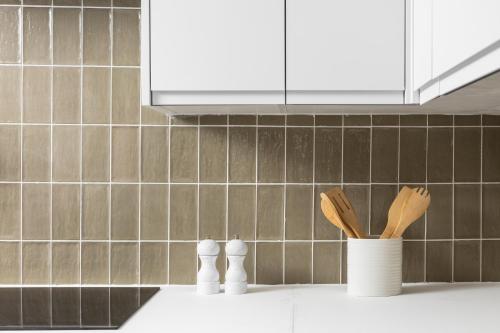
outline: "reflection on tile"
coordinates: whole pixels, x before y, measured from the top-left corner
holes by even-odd
[[[373,182],[396,182],[398,178],[398,148],[399,128],[382,128],[373,128],[372,133],[372,147],[371,176]]]
[[[139,185],[123,185],[113,184],[111,187],[111,239],[116,240],[133,240],[138,239],[139,229]]]
[[[200,195],[199,202],[200,205],[199,210],[199,238],[202,239],[209,237],[216,240],[222,240],[226,239],[226,185],[200,185],[199,194]]]
[[[320,193],[327,191],[333,186],[325,185],[320,186],[316,186],[314,190],[313,205],[314,203],[314,240],[336,240],[340,239],[340,229],[333,225],[331,223],[328,219],[326,219],[321,209],[321,204]]]
[[[227,150],[227,128],[221,127],[201,127],[200,132],[200,182],[226,182]]]
[[[80,245],[77,243],[53,243],[52,246],[52,284],[78,284],[80,281],[80,270],[79,272],[80,264],[79,259]]]
[[[500,281],[500,240],[484,240],[482,243],[482,281],[486,282],[489,281]]]
[[[285,284],[290,284],[303,283],[307,284],[312,283],[312,264],[311,260],[312,242],[298,242],[296,243],[285,243]]]
[[[283,284],[283,243],[273,243],[267,242],[265,243],[256,243],[256,284]]]
[[[23,121],[29,123],[49,123],[51,118],[51,67],[24,67],[23,72]]]
[[[286,221],[285,228],[285,238],[288,240],[308,240],[312,238],[312,207],[313,201],[312,199],[313,195],[312,186],[291,185],[286,187],[286,204],[285,217]]]
[[[139,283],[139,274],[138,251],[138,247],[137,243],[111,243],[111,277],[111,284],[135,284]]]
[[[167,281],[168,243],[141,243],[140,282],[142,284],[166,284]]]
[[[403,241],[403,282],[407,283],[414,282],[423,282],[425,279],[424,273],[425,255],[425,243],[422,241]]]
[[[234,186],[230,185],[228,189],[228,237],[232,237],[234,235],[239,235],[240,238],[244,240],[255,240],[255,222],[256,200],[256,190],[254,185],[245,185],[241,186],[235,185]]]
[[[83,122],[92,124],[109,123],[110,119],[111,99],[111,72],[109,68],[89,67],[83,68],[82,104]]]
[[[481,128],[455,128],[454,157],[454,174],[455,182],[463,182],[480,181],[481,151]]]
[[[454,225],[455,238],[476,238],[480,237],[480,223],[481,216],[480,189],[480,185],[471,185],[457,184],[455,187],[455,193],[454,198],[455,202],[454,207],[455,211],[454,216],[455,218]]]
[[[449,182],[452,180],[453,168],[453,132],[452,128],[429,128],[428,133],[428,144],[427,167],[427,174],[428,182]]]
[[[454,241],[454,281],[461,282],[480,281],[480,241]]]
[[[316,128],[315,133],[315,182],[340,182],[341,178],[342,160],[342,130],[339,128]]]
[[[312,182],[313,176],[313,164],[314,130],[311,128],[288,128],[286,132],[286,166],[287,164],[286,173],[286,178],[287,182]]]
[[[366,128],[344,128],[343,169],[343,178],[344,182],[369,182],[370,172],[370,129]]]
[[[82,141],[83,139],[82,152],[82,181],[108,181],[110,171],[109,160],[110,156],[109,151],[110,150],[109,143],[109,128],[102,126],[83,126]]]
[[[20,243],[16,242],[0,242],[0,250],[2,254],[0,258],[0,283],[5,284],[21,284],[21,271],[20,266],[21,252]],[[4,309],[2,309],[2,316],[0,319],[0,323],[3,323],[5,319],[3,319]]]
[[[318,284],[336,284],[340,283],[340,269],[341,247],[339,242],[332,243],[328,243],[314,243],[313,268],[314,266],[313,277],[313,283]]]
[[[196,260],[197,256],[196,251],[196,243],[186,243],[188,242],[179,243],[171,242],[169,250],[169,284],[192,284],[196,282]]]
[[[168,182],[168,127],[142,127],[141,152],[141,174],[142,172],[141,180],[144,182]]]
[[[452,278],[452,259],[451,249],[452,243],[449,241],[434,241],[426,243],[426,282],[451,282]]]
[[[136,127],[113,127],[112,132],[112,157],[111,165],[112,163],[111,177],[113,181],[139,181],[139,129]]]
[[[0,180],[4,181],[11,180],[16,181],[20,180],[21,174],[20,172],[21,168],[21,126],[2,125],[0,128],[0,165],[2,166],[0,169]]]
[[[50,264],[49,249],[50,243],[32,242],[22,244],[22,284],[50,284]]]
[[[498,203],[498,199],[500,196],[500,185],[492,184],[482,184],[483,191],[482,202],[483,205],[482,210],[482,237],[487,238],[500,238],[500,206]]]
[[[81,60],[80,39],[81,9],[65,8],[53,8],[53,48],[54,64],[79,65]]]
[[[3,198],[0,202],[0,216],[2,216],[2,222],[0,225],[0,240],[13,240],[20,239],[21,223],[20,217],[21,209],[21,184],[10,184],[2,183],[0,186],[0,198]]]
[[[103,184],[84,184],[82,190],[82,239],[89,240],[102,240],[109,239],[109,185]]]
[[[82,242],[81,257],[81,284],[107,284],[109,281],[109,243],[104,243],[102,242],[98,243]]]
[[[50,43],[51,21],[51,12],[49,8],[37,7],[25,7],[23,11],[24,18],[23,19],[23,56],[25,64],[51,64]]]
[[[27,240],[35,240],[50,239],[50,198],[51,196],[49,184],[22,184],[22,239]]]
[[[228,172],[229,182],[251,182],[255,181],[256,155],[256,128],[232,127],[229,130],[229,140],[228,147],[229,151]]]
[[[52,131],[52,139],[53,143],[52,150],[52,177],[54,181],[80,181],[80,157],[81,135],[79,126],[55,126]]]
[[[452,238],[453,220],[453,213],[452,209],[453,205],[453,186],[451,185],[429,185],[428,190],[431,194],[432,202],[427,212],[427,239],[448,239]],[[455,222],[455,229],[456,227],[456,220]]]
[[[3,103],[0,103],[0,121],[5,122],[18,122],[21,118],[21,92],[22,72],[20,67],[14,67],[0,66],[0,99]]]
[[[399,178],[400,182],[425,182],[426,178],[426,128],[400,128],[400,165]]]
[[[21,11],[19,7],[2,7],[0,10],[0,45],[3,45],[0,49],[0,63],[20,63],[20,23],[19,25]]]
[[[115,124],[135,124],[139,123],[140,115],[140,99],[139,95],[140,85],[140,70],[135,68],[112,68],[112,122]]]
[[[181,128],[171,128],[170,165],[171,182],[197,182],[198,159],[197,157],[198,137],[198,133],[197,128]]]
[[[86,8],[83,12],[83,63],[86,65],[109,65],[110,63],[111,44],[110,39],[110,9],[102,9]]]
[[[153,185],[145,184],[141,186],[141,211],[140,224],[141,222],[140,231],[141,239],[146,240],[164,240],[168,239],[168,185]]]
[[[262,185],[257,187],[257,219],[256,234],[258,240],[279,240],[283,239],[284,213],[284,186],[268,185]]]
[[[80,113],[80,89],[81,77],[80,69],[78,68],[54,67],[53,72],[53,121],[56,123],[80,123],[81,116]]]
[[[76,184],[53,184],[52,191],[52,239],[59,240],[78,240],[80,237],[80,185]]]
[[[171,200],[170,207],[170,229],[169,231],[171,240],[197,240],[197,212],[196,214],[198,200],[197,195],[197,189],[196,185],[171,185],[170,192],[171,190],[170,199]]]
[[[264,128],[258,128],[258,182],[280,182],[284,181],[285,142],[285,132],[284,128]]]
[[[131,10],[129,9],[125,10],[117,9],[113,11],[113,65],[135,66],[140,65],[140,10]],[[117,1],[115,0],[114,3],[115,7]]]

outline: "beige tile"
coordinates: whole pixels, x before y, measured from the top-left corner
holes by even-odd
[[[2,7],[0,10],[0,45],[2,46],[0,49],[0,63],[19,63],[21,55],[20,48],[20,16],[21,12],[20,7]]]
[[[143,240],[168,240],[168,185],[153,185],[143,184],[141,187],[141,229],[140,233]]]
[[[284,213],[284,186],[266,185],[262,185],[257,187],[257,222],[256,231],[258,240],[279,240],[283,239]]]
[[[3,254],[0,258],[0,283],[5,284],[20,284],[21,280],[20,258],[21,254],[20,247],[20,243],[14,242],[2,242],[0,245],[0,252]]]
[[[140,7],[140,0],[113,0],[113,6],[116,7]]]
[[[80,239],[80,185],[76,184],[53,184],[52,191],[52,239],[59,240],[76,240]]]
[[[199,123],[199,118],[201,117],[195,116],[186,116],[180,115],[182,116],[172,116],[171,119],[171,125],[184,125],[197,126]]]
[[[50,239],[50,200],[51,194],[50,189],[50,185],[46,184],[23,184],[22,195],[22,231],[23,239],[28,240],[41,240]]]
[[[113,12],[113,64],[117,65],[136,66],[140,65],[140,10],[132,10],[128,9],[124,10],[120,9],[115,9]]]
[[[258,128],[258,182],[283,182],[285,178],[284,176],[285,146],[285,132],[284,128]]]
[[[313,272],[313,283],[318,284],[336,284],[340,283],[340,273],[341,245],[339,242],[331,243],[314,243],[313,262],[314,271]]]
[[[2,183],[0,186],[0,203],[0,216],[2,216],[2,222],[0,225],[0,240],[13,240],[20,239],[21,223],[20,217],[21,207],[21,195],[20,184],[12,184]]]
[[[10,126],[0,126],[0,165],[2,166],[0,169],[0,180],[4,181],[9,180],[20,180],[21,172],[21,130],[20,126]]]
[[[168,256],[168,243],[141,243],[140,282],[142,284],[167,284],[167,274],[168,266],[167,268]]]
[[[248,252],[244,261],[244,266],[245,270],[247,273],[247,282],[250,284],[255,284],[255,243],[247,243],[248,248]]]
[[[113,184],[111,188],[111,239],[116,240],[133,240],[138,239],[139,225],[139,189],[138,185],[123,185]]]
[[[194,284],[196,281],[196,263],[197,259],[196,250],[196,243],[170,243],[169,254],[169,284]]]
[[[113,127],[112,132],[112,168],[111,179],[114,181],[139,181],[139,131],[137,127]]]
[[[81,284],[107,284],[109,281],[109,243],[93,243],[82,243],[81,256]]]
[[[139,272],[138,251],[138,247],[137,243],[111,243],[111,279],[110,283],[115,284],[135,284],[139,283]]]
[[[89,240],[102,240],[109,239],[109,186],[104,184],[84,184],[82,190],[82,239]]]
[[[52,176],[54,181],[80,181],[80,156],[81,142],[80,144],[81,135],[79,126],[55,126],[53,130],[52,138],[53,142],[52,155]]]
[[[231,127],[229,130],[229,142],[228,147],[229,149],[228,174],[230,182],[254,182],[256,177],[255,172],[256,164],[255,166],[256,154],[256,129],[249,127]]]
[[[314,240],[339,240],[341,236],[340,229],[332,225],[330,221],[326,219],[321,209],[320,193],[328,190],[333,186],[327,185],[323,185],[319,186],[316,186],[314,190],[313,204],[314,206]]]
[[[141,136],[142,134],[141,145],[141,171],[142,175],[141,180],[144,182],[168,182],[168,127],[142,127]]]
[[[312,283],[312,242],[300,242],[296,243],[285,243],[285,284],[294,284],[299,283],[304,284],[304,283],[308,284]]]
[[[51,14],[49,8],[37,7],[25,7],[23,11],[24,15],[23,22],[24,27],[23,29],[24,33],[23,40],[23,53],[24,63],[29,64],[51,64],[50,43],[51,21]]]
[[[225,251],[226,242],[222,241],[217,242],[218,246],[219,244],[220,250],[218,257],[217,255],[216,264],[216,268],[219,273],[219,277],[220,283],[224,283],[225,279],[226,269],[226,265],[227,259]],[[198,266],[199,268],[201,263],[199,259],[198,258]]]
[[[197,205],[198,201],[197,194],[197,185],[171,185],[170,192],[171,190],[170,199],[170,240],[197,240]]]
[[[83,63],[86,65],[109,65],[110,63],[111,46],[110,37],[110,9],[102,9],[86,8],[83,12]]]
[[[291,240],[305,240],[312,239],[312,215],[313,193],[311,186],[289,185],[286,189],[286,206],[285,217],[286,221],[285,238]]]
[[[81,10],[72,8],[53,8],[53,48],[54,64],[64,64],[79,65],[81,60],[80,38]]]
[[[21,102],[22,72],[20,67],[14,67],[0,66],[0,99],[3,103],[0,103],[0,121],[5,122],[19,122],[21,119]]]
[[[267,242],[265,243],[256,243],[256,284],[283,284],[283,243],[274,242],[276,243]]]
[[[110,119],[111,101],[111,72],[109,68],[99,68],[85,67],[83,71],[82,104],[83,122],[94,124],[109,123]]]
[[[25,67],[23,70],[23,118],[24,122],[33,123],[49,123],[51,118],[51,67]]]
[[[199,194],[200,195],[199,202],[200,205],[199,210],[199,238],[202,239],[209,237],[216,240],[226,240],[226,186],[212,185],[200,185]]]
[[[256,200],[256,188],[252,185],[245,185],[241,186],[237,185],[230,185],[228,189],[228,236],[230,239],[234,235],[239,235],[240,238],[244,240],[255,240],[255,229],[256,227],[255,222]]]
[[[201,127],[200,132],[200,182],[225,182],[227,174],[226,170],[227,162],[227,128],[221,127]]]
[[[82,175],[83,181],[108,181],[110,168],[109,161],[109,131],[108,127],[98,126],[84,126],[83,129],[82,164]]]
[[[312,182],[313,178],[313,162],[314,140],[314,128],[288,128],[286,134],[286,180],[289,182]]]
[[[170,163],[170,173],[172,182],[197,182],[198,164],[198,156],[197,152],[198,142],[197,128],[192,127],[178,128],[171,128]]]
[[[115,124],[135,124],[139,123],[140,115],[140,99],[139,95],[140,87],[140,70],[135,68],[113,68],[112,73],[112,122]]]
[[[53,123],[69,123],[76,124],[80,123],[81,118],[80,107],[81,109],[80,94],[81,73],[79,68],[54,67],[53,72]]]
[[[50,284],[50,262],[49,251],[50,243],[34,242],[22,243],[22,284]]]
[[[142,124],[157,125],[166,125],[169,123],[169,119],[167,115],[159,109],[162,109],[158,107],[144,106],[145,105],[141,106],[141,114],[142,112],[141,118]]]
[[[79,243],[52,243],[52,284],[78,284],[80,281],[80,259],[79,257],[80,247]]]

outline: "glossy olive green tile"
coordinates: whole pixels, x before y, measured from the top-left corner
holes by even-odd
[[[372,181],[382,183],[397,182],[398,178],[398,164],[399,132],[399,128],[392,128],[376,127],[372,129],[371,176]]]
[[[283,240],[284,213],[284,186],[274,185],[259,185],[257,188],[257,216],[256,235],[258,240]]]
[[[2,7],[0,10],[0,45],[3,45],[0,49],[0,63],[19,63],[21,58],[20,45],[20,30],[21,12],[20,7]]]
[[[303,182],[312,182],[313,178],[313,163],[314,141],[314,130],[311,128],[288,128],[286,132],[286,178],[287,182],[292,182],[296,183]]]
[[[140,70],[136,68],[112,68],[112,122],[115,124],[135,124],[139,123],[140,117],[140,98],[139,94],[140,88]]]
[[[168,182],[168,127],[142,127],[141,134],[142,135],[141,142],[141,174],[142,172],[141,180],[144,182]]]
[[[32,242],[26,243],[26,242],[22,244],[22,284],[49,284],[50,282],[50,243],[42,242]]]
[[[224,283],[225,280],[226,266],[227,259],[225,251],[226,242],[222,241],[217,242],[220,248],[220,251],[216,259],[216,268],[219,273],[219,277],[220,283]],[[201,262],[198,258],[198,267],[200,267],[201,263]]]
[[[344,126],[370,126],[371,124],[371,116],[369,115],[344,115],[343,118]]]
[[[57,240],[76,240],[80,239],[80,185],[76,184],[53,184],[52,191],[52,239]]]
[[[82,138],[83,142],[82,149],[82,177],[83,181],[108,181],[110,169],[109,162],[110,155],[109,152],[110,149],[109,144],[109,128],[102,126],[82,126]]]
[[[452,242],[448,241],[433,241],[431,242],[427,242],[426,247],[426,282],[452,282]]]
[[[168,239],[168,185],[145,184],[141,186],[141,239],[148,240],[164,240]]]
[[[247,282],[250,284],[255,284],[255,244],[257,243],[247,243],[248,249],[248,251],[243,264],[246,272],[247,272]]]
[[[484,128],[483,131],[483,181],[490,182],[496,182],[500,181],[500,128]]]
[[[140,281],[141,284],[167,284],[167,277],[168,269],[167,265],[168,261],[168,243],[141,243]]]
[[[110,63],[111,48],[110,25],[110,9],[103,9],[87,8],[83,10],[83,63],[86,65],[109,65]]]
[[[388,212],[391,205],[398,193],[398,189],[397,185],[372,185],[371,190],[370,229],[370,235],[378,235],[382,234],[386,226],[388,218]]]
[[[54,8],[52,13],[53,17],[53,50],[54,64],[75,65],[79,65],[81,61],[81,50],[80,46],[81,40],[80,30],[81,20],[81,9],[71,8]]]
[[[226,185],[200,185],[199,194],[199,238],[202,239],[209,237],[216,240],[226,240]]]
[[[445,185],[440,184],[438,185],[428,185],[427,189],[431,193],[432,202],[427,211],[427,239],[449,239],[453,237],[452,233],[453,227],[453,185],[449,184]]]
[[[427,176],[428,182],[451,182],[453,173],[453,128],[428,128],[428,137],[427,168]]]
[[[226,115],[220,114],[222,115],[204,115],[200,116],[200,125],[227,125],[228,121],[228,116]]]
[[[287,115],[286,118],[286,124],[289,126],[313,126],[314,124],[314,116],[310,115]]]
[[[22,71],[20,67],[16,67],[0,66],[0,99],[3,103],[0,103],[0,121],[5,122],[19,122],[21,119],[21,102],[22,98],[21,94],[22,90]]]
[[[252,115],[229,115],[229,124],[232,125],[256,125],[256,116]]]
[[[230,127],[228,135],[229,137],[228,150],[229,148],[228,157],[228,176],[230,182],[255,182],[256,154],[256,129],[252,127]]]
[[[431,115],[428,115],[428,125],[431,126],[452,126],[453,124],[453,115],[442,115],[435,114]]]
[[[171,117],[171,125],[186,125],[197,126],[199,123],[199,117],[197,116],[175,116]]]
[[[366,128],[346,128],[344,131],[343,156],[343,182],[370,182],[370,129]]]
[[[313,203],[314,207],[314,240],[336,240],[340,239],[340,229],[331,224],[331,222],[327,219],[325,217],[321,209],[321,202],[320,193],[325,192],[333,187],[329,185],[321,185],[319,186],[315,186],[314,191]]]
[[[23,180],[28,181],[48,181],[50,177],[50,126],[24,126],[23,131],[23,157],[22,168]]]
[[[256,196],[256,188],[252,185],[230,185],[228,189],[228,236],[230,239],[234,235],[239,235],[240,238],[244,240],[255,240],[255,232],[256,224],[255,226]]]
[[[141,108],[141,118],[142,124],[151,125],[168,125],[169,121],[169,118],[166,113],[162,112],[160,107],[154,107],[142,105]]]
[[[13,4],[11,5],[21,4],[21,0],[0,0],[0,4]]]
[[[83,242],[81,250],[81,284],[105,284],[109,283],[109,243],[99,242],[100,243]]]
[[[116,7],[141,7],[141,1],[139,0],[113,0],[113,6]]]
[[[136,66],[140,65],[140,10],[134,10],[128,9],[124,10],[120,9],[115,9],[113,12],[113,65]]]
[[[139,131],[138,127],[113,127],[112,134],[111,179],[114,181],[139,181]]]
[[[426,221],[425,221],[427,213],[426,213],[417,220],[410,225],[405,231],[402,238],[406,239],[421,240],[425,238],[426,226]],[[405,185],[413,189],[419,187],[426,187],[425,184],[406,184],[402,183],[404,184],[400,184],[400,190]],[[432,197],[432,192],[431,195]]]
[[[454,140],[454,176],[455,182],[475,182],[480,181],[481,155],[481,128],[476,128],[459,127],[455,129]]]
[[[500,281],[500,240],[483,240],[482,245],[482,281],[486,282],[489,281]]]
[[[498,115],[494,114],[483,114],[482,117],[482,124],[485,126],[499,126],[500,124],[500,118]]]
[[[256,243],[256,284],[283,284],[283,243],[279,242],[267,242],[265,243]]]
[[[400,135],[399,156],[400,161],[399,168],[399,178],[400,182],[425,182],[426,178],[426,151],[427,133],[425,128],[400,128]]]
[[[482,237],[487,238],[500,238],[500,206],[498,203],[498,199],[500,196],[500,185],[494,184],[482,184],[483,191],[482,196]]]
[[[399,124],[399,115],[372,115],[372,122],[373,126],[398,126]]]
[[[22,184],[22,236],[24,240],[41,240],[50,239],[50,202],[51,199],[50,184]]]
[[[139,185],[123,185],[113,184],[111,187],[111,239],[116,240],[133,240],[138,239],[139,229]]]
[[[84,184],[82,188],[82,239],[89,240],[104,240],[109,239],[109,185],[103,184]]]
[[[227,128],[221,127],[202,127],[200,130],[200,172],[200,182],[225,182],[227,175],[226,166],[227,168]]]
[[[480,126],[481,124],[481,115],[454,115],[454,125],[457,126]]]
[[[361,227],[367,234],[369,230],[370,207],[369,203],[370,187],[369,185],[345,185],[343,189],[344,193],[351,203],[358,218]]]
[[[111,105],[111,71],[109,68],[89,67],[85,67],[83,71],[82,100],[82,104],[83,122],[94,124],[109,123],[110,119]]]
[[[171,240],[197,240],[197,211],[198,207],[197,186],[195,185],[171,185],[170,191],[170,229],[169,231]]]
[[[403,259],[402,274],[403,282],[407,283],[414,282],[421,282],[425,281],[425,271],[424,267],[425,261],[425,241],[403,241]]]
[[[138,243],[111,243],[111,259],[110,274],[111,284],[135,284],[139,283],[139,272]]]
[[[290,185],[286,187],[286,200],[285,217],[286,221],[285,228],[285,239],[290,240],[307,240],[312,239],[312,218],[313,196],[313,188],[310,186]]]
[[[279,115],[259,115],[258,118],[258,125],[263,126],[267,125],[278,126],[282,125],[281,126],[285,125],[285,116]]]
[[[284,165],[285,159],[285,129],[276,127],[274,128],[269,128],[263,127],[258,129],[258,182],[283,182],[285,178],[285,169]]]
[[[13,240],[20,239],[21,235],[21,188],[21,184],[12,184],[2,183],[0,186],[0,196],[2,199],[0,202],[0,216],[2,216],[2,222],[0,225],[0,240]]]
[[[169,252],[169,284],[194,284],[196,281],[196,274],[197,266],[196,262],[197,258],[196,249],[196,243],[174,243],[176,242],[170,243]]]
[[[342,126],[342,116],[340,115],[316,115],[315,118],[315,125],[318,126]]]
[[[0,283],[5,284],[21,284],[21,270],[20,266],[21,258],[21,248],[20,243],[14,242],[2,242],[0,245],[0,250],[3,255],[0,258],[0,269],[2,273],[0,275]]]
[[[179,127],[173,127],[171,131],[170,158],[170,176],[172,182],[196,182],[198,178],[198,153],[197,149],[198,145],[198,132],[197,128]]]
[[[313,284],[336,284],[340,283],[340,269],[341,247],[339,242],[331,243],[323,242],[325,243],[314,243],[313,254]]]
[[[51,119],[51,81],[52,69],[49,67],[24,67],[23,72],[23,121],[29,123],[49,123]]]
[[[80,243],[52,243],[52,279],[51,284],[80,284]]]
[[[80,162],[81,132],[79,126],[55,126],[52,131],[52,179],[56,181],[76,181],[80,180]]]
[[[401,114],[400,117],[400,125],[403,126],[426,126],[427,124],[427,115],[422,114],[420,115],[416,114],[410,115],[412,114],[408,115]]]
[[[41,7],[23,7],[23,58],[25,64],[51,64],[51,40],[50,36],[51,32],[51,8]]]
[[[298,242],[296,243],[285,243],[285,284],[308,284],[312,283],[312,242]]]
[[[21,127],[9,125],[10,126],[0,126],[0,165],[2,166],[0,169],[0,180],[4,181],[11,180],[20,180],[21,174]]]
[[[342,130],[339,128],[316,128],[315,133],[315,182],[340,182],[341,178],[342,162]]]
[[[463,282],[480,281],[480,241],[479,240],[475,241],[454,241],[454,281],[459,282]]]
[[[481,204],[480,193],[481,189],[480,185],[459,184],[455,185],[454,202],[455,200],[454,209],[455,209],[454,230],[455,238],[476,238],[480,237],[481,213]]]
[[[81,93],[81,72],[79,68],[54,67],[53,72],[53,123],[70,123],[75,124],[80,123],[81,117],[81,103],[80,99]]]
[[[111,0],[83,0],[83,6],[86,7],[107,7],[111,6]]]

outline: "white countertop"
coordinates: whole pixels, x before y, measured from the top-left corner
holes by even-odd
[[[473,333],[500,332],[500,283],[461,283],[459,284],[412,284],[404,286],[402,295],[385,298],[361,298],[351,297],[346,294],[346,286],[330,285],[250,286],[248,294],[237,296],[226,296],[222,293],[217,295],[203,296],[196,295],[194,286],[165,286],[133,317],[118,332],[179,333],[184,332],[220,333],[227,332],[275,333],[288,332],[303,333],[338,332],[381,332],[385,333],[398,332],[432,332]]]

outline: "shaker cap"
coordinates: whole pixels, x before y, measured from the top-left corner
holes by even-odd
[[[215,241],[211,239],[206,239],[199,242],[197,248],[198,255],[203,255],[208,256],[212,255],[215,256],[219,254],[220,248],[216,241]]]
[[[245,242],[236,237],[232,240],[227,243],[225,248],[226,254],[226,255],[231,256],[243,256],[247,254],[248,250],[248,248]]]

